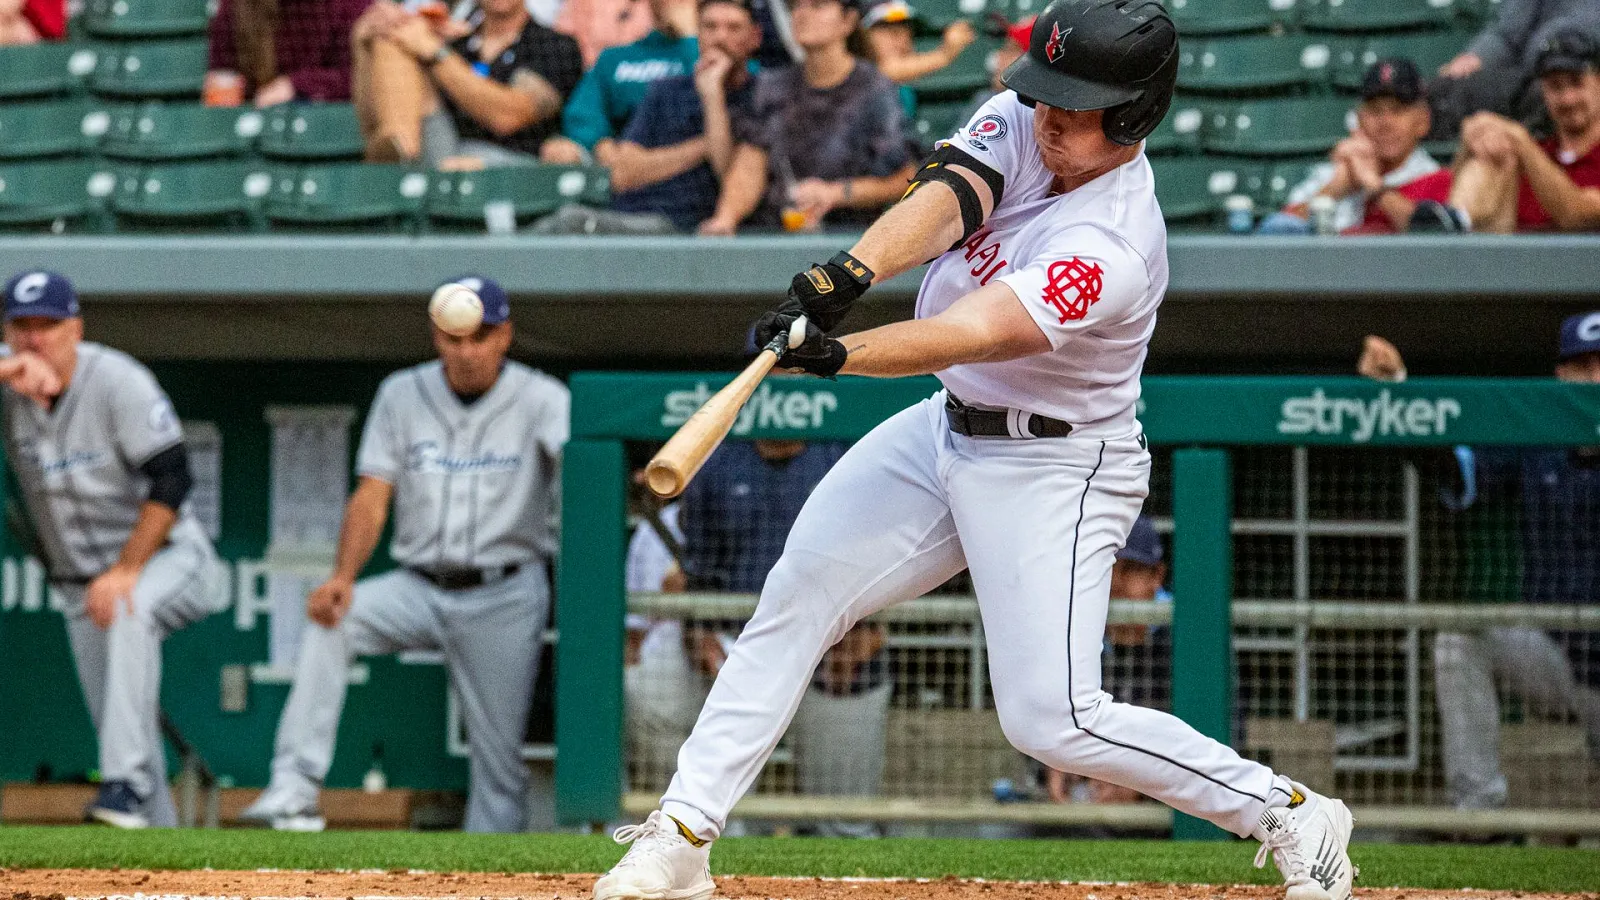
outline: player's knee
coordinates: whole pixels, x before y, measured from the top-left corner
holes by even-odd
[[[1474,639],[1468,634],[1457,632],[1440,632],[1435,635],[1434,650],[1435,669],[1454,669],[1466,664],[1473,654],[1472,646]]]
[[[786,551],[770,571],[764,584],[753,625],[757,625],[762,621],[788,629],[783,633],[791,635],[812,634],[830,644],[838,640],[854,622],[841,618],[835,586],[830,582],[827,559],[805,552]]]
[[[1072,764],[1075,759],[1096,749],[1089,733],[1110,698],[1103,691],[1074,704],[1064,690],[1038,693],[1030,698],[996,703],[1002,730],[1008,740],[1018,751],[1067,771],[1076,771]]]

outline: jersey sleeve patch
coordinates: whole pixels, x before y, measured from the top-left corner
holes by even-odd
[[[1046,280],[1038,298],[1050,307],[1059,315],[1059,325],[1084,319],[1092,305],[1100,301],[1104,283],[1104,270],[1100,263],[1084,260],[1075,256],[1068,260],[1059,260],[1050,264],[1046,272]]]

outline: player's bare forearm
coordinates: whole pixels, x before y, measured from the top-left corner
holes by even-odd
[[[959,202],[954,191],[946,184],[933,182],[923,185],[910,195],[884,212],[850,250],[851,254],[873,271],[875,283],[888,280],[936,257],[957,242],[962,236],[962,220]],[[985,216],[991,209],[987,188],[979,178],[963,171],[963,175],[985,201]]]
[[[147,501],[141,505],[135,524],[119,555],[117,566],[135,572],[140,571],[164,544],[172,527],[177,519],[177,512],[165,504],[153,501]]]
[[[985,362],[999,362],[1049,351],[1051,344],[1008,286],[1000,281],[965,295],[944,312],[929,318],[895,323],[839,338],[849,354],[840,373],[877,377],[900,377],[935,373],[955,365]]]
[[[394,487],[381,479],[363,476],[347,503],[340,532],[333,577],[353,582],[370,558],[376,547],[386,520]]]

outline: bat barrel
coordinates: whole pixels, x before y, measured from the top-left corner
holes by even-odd
[[[646,469],[645,475],[647,486],[660,499],[671,499],[677,497],[687,486],[683,471],[676,465],[668,461],[657,458],[651,460]]]

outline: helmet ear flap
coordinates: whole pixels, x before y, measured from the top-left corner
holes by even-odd
[[[1122,146],[1133,146],[1154,131],[1166,114],[1171,104],[1178,60],[1178,56],[1175,51],[1147,83],[1144,90],[1135,99],[1105,110],[1102,125],[1108,139]]]

